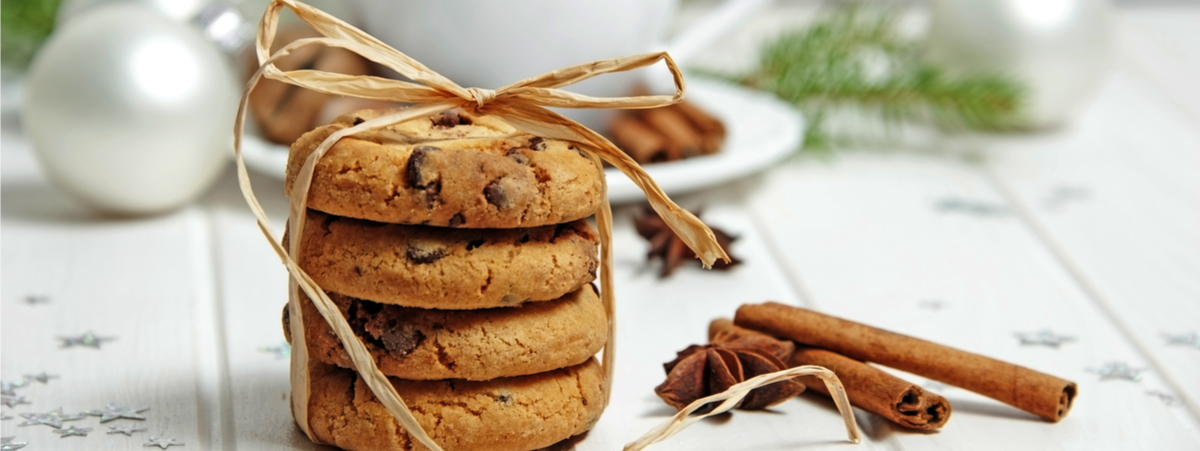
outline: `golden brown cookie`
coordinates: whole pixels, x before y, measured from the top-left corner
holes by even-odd
[[[329,215],[309,209],[300,254],[301,267],[324,289],[357,298],[383,303],[413,307],[452,310],[516,306],[525,302],[555,299],[573,291],[595,279],[598,265],[598,237],[586,220],[526,229],[458,229],[378,223]]]
[[[574,144],[521,133],[497,118],[476,116],[460,111],[452,111],[341,139],[316,164],[308,199],[308,207],[332,214],[381,222],[463,228],[522,228],[567,222],[591,216],[603,201],[604,171]],[[286,192],[291,193],[303,162],[325,138],[335,132],[388,112],[366,110],[341,116],[332,123],[305,134],[291,146],[285,181]]]
[[[589,430],[599,418],[605,403],[601,368],[594,359],[577,366],[533,375],[479,382],[465,381],[410,381],[394,378],[388,378],[420,424],[436,443],[448,451],[524,451],[542,448]],[[352,371],[313,362],[310,367],[309,426],[318,440],[348,450],[394,451],[422,449],[377,400],[365,383]]]
[[[455,379],[482,380],[539,373],[580,364],[598,352],[606,342],[607,321],[603,307],[593,287],[588,285],[557,300],[527,304],[519,307],[463,311],[416,309],[363,301],[334,293],[329,294],[385,375],[414,380]],[[303,310],[306,342],[311,359],[352,369],[350,358],[332,330],[306,296],[300,292],[299,297]],[[289,343],[288,311],[285,305],[283,325]]]

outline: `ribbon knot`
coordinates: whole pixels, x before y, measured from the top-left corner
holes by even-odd
[[[497,94],[496,90],[474,87],[466,88],[467,91],[477,104],[478,108],[483,108],[488,103],[496,98]]]

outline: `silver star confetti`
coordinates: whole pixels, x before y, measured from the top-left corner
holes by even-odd
[[[110,425],[108,429],[107,434],[115,434],[120,433],[129,436],[136,432],[143,432],[147,430],[146,428],[133,425]]]
[[[282,343],[277,346],[262,346],[258,348],[259,352],[274,354],[277,361],[278,360],[284,360],[290,358],[291,348],[289,343]]]
[[[60,377],[56,375],[47,374],[46,372],[43,372],[39,374],[29,375],[25,375],[24,377],[27,382],[33,382],[35,381],[43,384],[47,384],[51,379],[56,379]]]
[[[24,301],[29,305],[34,306],[40,304],[44,304],[49,303],[49,299],[47,296],[37,295],[28,295],[24,297]]]
[[[16,437],[11,436],[9,437],[0,437],[0,451],[14,451],[25,447],[28,444],[25,442],[12,442]]]
[[[1077,201],[1085,200],[1090,196],[1090,192],[1085,187],[1071,186],[1059,186],[1054,188],[1050,195],[1046,198],[1045,203],[1046,208],[1050,210],[1056,210],[1069,203]]]
[[[1179,335],[1163,334],[1163,337],[1167,340],[1167,345],[1176,346],[1185,346],[1200,349],[1200,337],[1196,332]]]
[[[16,396],[14,390],[17,389],[22,388],[28,385],[28,381],[23,381],[15,383],[8,382],[4,381],[0,381],[0,395],[11,396]]]
[[[61,435],[61,438],[72,436],[77,436],[86,437],[88,433],[92,431],[92,428],[77,428],[73,425],[65,429],[59,428],[55,432]]]
[[[18,426],[43,425],[47,425],[60,430],[64,421],[75,421],[83,419],[86,416],[82,414],[72,415],[64,415],[61,407],[55,410],[44,414],[32,413],[22,413],[19,415],[27,420]]]
[[[935,207],[938,211],[945,212],[956,212],[976,216],[1005,216],[1009,214],[1008,208],[1003,205],[981,201],[955,198],[946,198],[937,202]]]
[[[1016,333],[1015,336],[1020,340],[1020,344],[1024,346],[1033,345],[1040,345],[1058,349],[1062,344],[1076,341],[1076,337],[1065,335],[1056,335],[1050,329],[1045,329],[1034,333]]]
[[[938,300],[923,300],[918,303],[919,307],[933,311],[939,311],[947,307],[946,301]]]
[[[100,422],[102,423],[122,418],[136,420],[146,420],[140,413],[150,409],[144,406],[137,406],[127,408],[113,402],[106,404],[104,409],[93,410],[86,412],[88,415],[101,417]]]
[[[10,408],[12,408],[20,404],[30,404],[29,400],[22,396],[15,396],[3,395],[0,399],[0,403],[1,403]]]
[[[175,438],[169,438],[151,437],[149,441],[144,444],[144,447],[150,447],[157,446],[164,450],[171,446],[184,446],[185,444],[179,441]]]
[[[1148,395],[1157,397],[1161,402],[1169,407],[1178,407],[1183,405],[1183,401],[1178,397],[1169,393],[1156,390],[1149,390],[1145,392]]]
[[[1142,378],[1140,373],[1148,370],[1141,368],[1134,368],[1122,362],[1110,362],[1099,368],[1089,368],[1088,371],[1100,376],[1100,381],[1115,379],[1123,379],[1135,382],[1140,382]]]
[[[116,340],[112,337],[100,337],[91,331],[87,331],[83,335],[75,337],[67,337],[61,336],[57,338],[62,341],[62,348],[68,348],[78,346],[84,346],[99,349],[102,342]]]

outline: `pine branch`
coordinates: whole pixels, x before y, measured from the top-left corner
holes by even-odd
[[[917,43],[902,38],[896,33],[888,12],[868,13],[856,5],[841,7],[807,28],[787,33],[765,46],[761,53],[759,67],[750,73],[736,76],[717,74],[722,78],[774,93],[781,98],[798,106],[807,114],[810,124],[805,146],[833,146],[854,141],[843,137],[825,136],[830,109],[855,108],[878,119],[885,128],[895,128],[905,123],[928,123],[945,130],[979,129],[1004,129],[1016,126],[1025,90],[1013,81],[997,75],[973,75],[951,77],[940,67],[921,61]]]

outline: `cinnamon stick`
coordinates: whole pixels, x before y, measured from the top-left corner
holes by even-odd
[[[755,305],[744,305],[738,309],[734,323],[739,326],[756,330],[809,345],[827,349],[857,360],[876,363],[940,381],[984,395],[1013,406],[1052,422],[1060,421],[1069,411],[1077,394],[1076,383],[1027,368],[942,345],[776,302]]]
[[[802,348],[795,351],[786,361],[789,367],[808,365],[822,366],[833,371],[844,385],[851,404],[881,416],[897,424],[908,428],[927,431],[940,429],[948,421],[951,411],[950,402],[938,395],[925,392],[919,387],[869,365],[826,350],[814,348]],[[715,342],[732,340],[753,336],[768,336],[762,333],[736,326],[729,319],[716,319],[709,324],[709,340]],[[806,377],[800,379],[810,388],[828,396],[829,392],[823,385]]]
[[[718,152],[724,142],[726,131],[724,124],[715,117],[701,109],[691,102],[681,102],[670,107],[674,108],[692,124],[699,132],[701,143],[701,151],[705,154],[712,154]]]
[[[611,122],[609,131],[614,142],[624,151],[637,162],[642,164],[656,162],[668,161],[672,159],[673,150],[667,138],[631,114],[616,114]]]
[[[702,132],[694,128],[688,118],[675,108],[679,104],[661,108],[643,110],[641,114],[646,123],[661,133],[678,147],[683,158],[695,156],[702,154]]]
[[[948,420],[951,413],[951,407],[948,401],[939,395],[926,392],[921,388],[867,364],[830,351],[814,348],[801,348],[795,352],[788,362],[788,366],[816,365],[825,367],[833,371],[844,384],[851,403],[856,406],[881,416],[897,424],[908,428],[929,431],[940,429]],[[829,394],[820,384],[805,383],[820,393]]]

